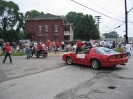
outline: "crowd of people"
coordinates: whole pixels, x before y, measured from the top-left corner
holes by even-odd
[[[30,55],[29,55],[31,48],[33,52],[35,49],[38,50],[38,54],[42,52],[40,51],[46,50],[44,51],[51,52],[49,51],[54,51],[55,54],[59,52],[60,51],[67,51],[65,52],[71,51],[75,51],[77,54],[78,50],[79,50],[84,47],[86,46],[85,42],[80,41],[80,39],[77,40],[79,41],[73,42],[62,41],[60,42],[56,41],[52,41],[48,40],[45,42],[37,42],[35,41],[30,43],[30,44],[27,42],[23,42],[19,44],[18,43],[15,47],[15,53],[19,52],[21,48],[21,51],[26,53],[27,56],[26,59],[30,59]],[[121,48],[121,44],[120,40],[116,45],[115,41],[112,42],[104,40],[105,41],[100,42],[100,41],[95,43],[97,45],[95,46],[102,47],[106,47],[112,49],[117,48]],[[0,46],[0,54],[4,53],[2,54],[6,53],[5,56],[4,60],[2,62],[4,63],[6,59],[7,55],[8,57],[9,55],[10,61],[12,64],[12,60],[10,54],[10,53],[13,48],[10,46],[8,45],[12,45],[10,43],[6,42],[5,42],[1,48]],[[128,57],[130,54],[131,56],[130,52],[132,48],[133,50],[133,41],[132,44],[130,44],[127,42],[123,48],[125,49],[124,50],[119,52],[123,52],[125,51]],[[92,47],[94,43],[90,43],[91,44],[90,46]]]
[[[118,48],[120,50],[118,51],[122,53],[125,52],[127,56],[131,56],[131,52],[130,54],[131,50],[133,50],[133,41],[130,45],[129,42],[125,42],[127,43],[122,47],[122,45],[120,41],[116,44],[116,42],[114,41],[112,42],[104,40],[100,45],[104,47],[110,48],[113,49]]]

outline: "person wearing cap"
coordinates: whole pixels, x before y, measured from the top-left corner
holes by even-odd
[[[11,46],[10,48],[8,41],[6,44],[5,50],[6,54],[5,52],[5,57],[3,61],[1,62],[5,63],[7,56],[9,56],[10,62],[11,63],[12,63],[12,59],[10,54],[11,52]]]

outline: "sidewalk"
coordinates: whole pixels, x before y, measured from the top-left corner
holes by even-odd
[[[56,52],[56,55],[55,52],[48,52],[48,56],[61,56],[65,53],[67,52]]]

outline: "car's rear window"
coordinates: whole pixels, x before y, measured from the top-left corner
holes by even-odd
[[[118,54],[118,52],[117,52],[112,49],[107,48],[103,47],[99,47],[95,49],[95,52],[99,54]]]

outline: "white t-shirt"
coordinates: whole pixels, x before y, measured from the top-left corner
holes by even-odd
[[[64,45],[64,42],[62,40],[61,45]]]
[[[46,50],[46,47],[44,43],[42,44],[43,50]]]
[[[37,47],[37,43],[35,41],[34,46],[36,49]]]
[[[131,48],[130,44],[126,44],[125,49],[126,47],[126,52],[130,52]]]
[[[108,45],[107,44],[106,40],[105,42],[104,40],[104,46]]]
[[[121,45],[121,42],[118,42],[118,45]]]

